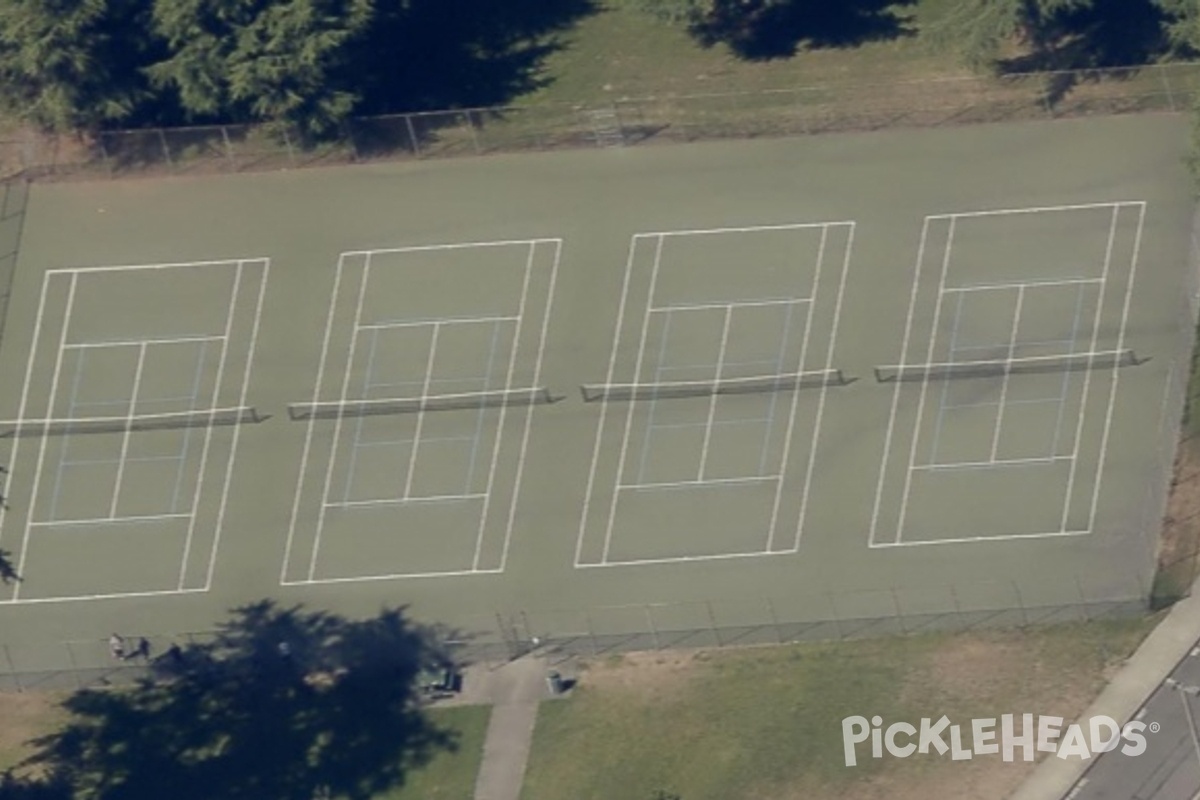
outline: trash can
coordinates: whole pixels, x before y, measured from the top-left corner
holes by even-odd
[[[563,679],[558,671],[550,670],[547,675],[547,682],[549,690],[552,695],[557,695],[562,693],[563,689]]]

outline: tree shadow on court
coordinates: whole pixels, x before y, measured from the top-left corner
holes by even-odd
[[[236,609],[210,642],[174,647],[156,660],[151,675],[128,690],[78,690],[63,703],[71,718],[62,730],[34,741],[36,753],[22,766],[40,771],[44,778],[18,785],[27,791],[61,785],[93,800],[262,800],[311,800],[315,797],[365,800],[404,784],[406,774],[440,751],[456,749],[456,736],[429,723],[422,711],[418,676],[443,654],[435,631],[407,620],[402,609],[385,610],[365,621],[263,601]],[[41,795],[12,793],[1,800],[41,800]]]
[[[506,104],[518,96],[544,86],[548,81],[540,72],[544,58],[563,46],[561,34],[578,20],[597,11],[596,0],[460,0],[451,4],[442,0],[414,0],[410,2],[381,5],[365,41],[356,47],[348,69],[354,77],[352,84],[362,88],[362,100],[355,112],[361,115],[478,107]]]
[[[916,30],[898,12],[898,7],[912,5],[916,0],[840,0],[836,3],[825,0],[715,0],[710,7],[691,20],[690,32],[705,47],[724,44],[738,57],[748,60],[766,60],[791,57],[800,49],[853,47],[864,43],[914,35]]]

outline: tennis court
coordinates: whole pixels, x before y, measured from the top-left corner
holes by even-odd
[[[1007,603],[1015,585],[1025,603],[1071,603],[1080,590],[1122,600],[1145,595],[1156,533],[1139,528],[1148,487],[1165,487],[1160,432],[1171,428],[1166,399],[1180,372],[1178,300],[1189,288],[1190,187],[1178,166],[1187,121],[1171,117],[1126,117],[1058,123],[524,156],[185,179],[34,185],[0,355],[0,463],[8,467],[0,538],[25,580],[0,590],[1,640],[31,644],[135,625],[149,633],[204,629],[233,603],[265,596],[367,613],[382,603],[409,603],[420,614],[466,627],[499,614],[547,611],[523,633],[550,635],[590,608],[589,630],[646,624],[606,608],[744,600],[747,623],[767,596],[789,618],[821,618],[833,593],[842,613],[877,613],[903,592],[907,611]]]

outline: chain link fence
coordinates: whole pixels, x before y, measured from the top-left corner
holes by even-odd
[[[783,598],[767,596],[605,606],[571,610],[533,609],[469,617],[447,635],[448,649],[460,663],[503,662],[538,649],[560,660],[648,650],[708,648],[1006,628],[1136,617],[1147,612],[1148,585],[1133,575],[1100,586],[1085,576],[1065,575],[1058,584],[983,581],[954,584],[818,593]],[[148,674],[149,668],[173,643],[182,646],[211,640],[212,633],[148,635],[149,658],[113,659],[105,638],[33,645],[0,645],[0,691],[71,690],[85,687],[126,684]],[[137,638],[123,634],[131,648]]]
[[[993,77],[963,77],[887,83],[837,83],[765,91],[620,98],[595,106],[537,105],[449,110],[352,119],[345,124],[340,141],[313,145],[283,126],[232,125],[102,132],[90,137],[26,135],[0,142],[0,176],[22,172],[40,179],[170,173],[230,172],[304,167],[312,165],[429,158],[734,137],[744,138],[1056,118],[1158,111],[1177,112],[1190,109],[1200,84],[1200,63],[1171,63],[1112,69],[1030,73]]]

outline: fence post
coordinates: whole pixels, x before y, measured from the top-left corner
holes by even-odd
[[[1090,617],[1086,595],[1080,576],[1076,573],[1074,579],[1080,600],[1080,606],[1082,610],[1084,622],[1090,622]]]
[[[82,689],[84,688],[84,684],[82,680],[82,676],[70,642],[65,642],[64,645],[68,655],[69,660],[72,666],[72,674],[75,676],[77,688]]]
[[[710,623],[714,634],[714,638],[718,646],[723,646],[719,632],[716,625],[715,616],[712,606],[711,601],[706,599],[705,603]]]
[[[830,604],[832,615],[832,620],[834,624],[836,635],[839,641],[843,639],[843,633],[841,629],[839,617],[833,592],[827,592]]]
[[[233,150],[230,139],[228,135],[227,126],[221,124],[220,128],[225,147],[226,155],[231,167],[236,170],[236,163],[235,165]]]
[[[897,592],[895,587],[891,587],[890,591],[893,601],[896,614],[902,634],[907,634],[907,631],[901,606]]]
[[[288,156],[289,162],[294,167],[296,163],[295,156],[290,136],[288,134],[288,129],[286,125],[281,130]]]
[[[661,649],[661,645],[656,627],[654,623],[652,606],[646,605],[644,608],[648,624],[651,632],[655,650]]]
[[[1172,112],[1178,111],[1175,102],[1174,95],[1169,78],[1164,65],[1160,63],[1157,65],[1159,74],[1167,94],[1169,105]]]
[[[5,656],[5,658],[12,676],[14,685],[19,693],[25,691],[21,684],[20,679],[11,655],[8,645],[2,645]]]
[[[593,657],[598,656],[599,652],[598,646],[596,640],[594,628],[595,627],[589,611],[586,611],[585,615],[588,631],[589,640],[591,643]]]
[[[776,634],[777,643],[782,644],[784,641],[781,628],[779,624],[778,617],[773,602],[769,596],[765,598],[772,624]]]
[[[169,149],[164,130],[158,127],[157,131],[164,156],[166,161],[171,169],[174,170],[174,164]]]
[[[961,609],[954,584],[949,584],[949,590],[954,608],[954,612],[957,620],[959,630],[965,630],[966,628],[963,621]]]
[[[465,123],[472,140],[475,152],[478,155],[482,154],[482,151],[476,131],[471,118],[471,112],[469,109],[464,112]]]
[[[412,147],[413,152],[417,158],[421,158],[422,154],[416,133],[412,121],[412,114],[405,114],[404,116]]]
[[[1022,627],[1028,627],[1028,618],[1022,595],[1019,588],[1018,582],[1015,579],[1010,581],[1014,590],[1016,596],[1018,607],[1021,611]]]

